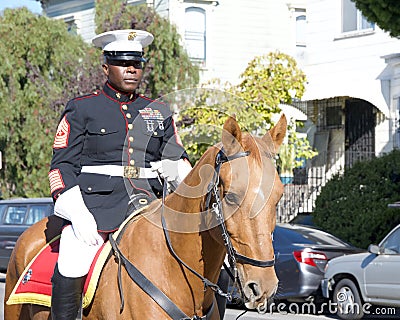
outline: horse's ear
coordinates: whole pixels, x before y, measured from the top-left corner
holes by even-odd
[[[263,138],[267,140],[267,136],[271,137],[274,144],[275,152],[276,153],[278,152],[279,148],[283,141],[286,134],[287,126],[287,122],[286,115],[282,114],[279,120],[273,128],[271,128]]]
[[[236,153],[240,151],[241,149],[241,145],[242,133],[238,124],[235,118],[235,116],[230,116],[226,121],[223,127],[222,138],[222,143],[225,151],[227,155],[231,155]]]

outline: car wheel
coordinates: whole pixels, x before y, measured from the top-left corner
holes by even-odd
[[[352,280],[348,279],[343,279],[338,282],[335,288],[333,296],[333,301],[337,309],[337,315],[342,319],[350,320],[351,319],[361,319],[364,315],[362,303],[359,292],[356,285]]]

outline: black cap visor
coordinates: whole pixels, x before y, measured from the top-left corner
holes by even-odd
[[[134,61],[147,62],[147,61],[143,56],[143,52],[131,51],[127,52],[121,51],[104,51],[103,53],[105,57],[106,57],[108,61]]]

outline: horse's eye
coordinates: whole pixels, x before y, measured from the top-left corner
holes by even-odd
[[[227,203],[230,204],[234,204],[238,205],[239,203],[239,199],[237,195],[233,193],[229,192],[228,192],[224,194],[224,198]]]

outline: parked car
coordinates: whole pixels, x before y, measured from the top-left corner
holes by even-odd
[[[320,286],[324,273],[324,269],[328,261],[334,257],[367,251],[351,245],[328,233],[310,226],[291,224],[277,224],[273,234],[274,239],[273,243],[276,261],[275,266],[276,273],[279,280],[278,290],[275,299],[280,300],[286,300],[292,302],[299,302],[317,300],[323,299]],[[234,301],[238,301],[238,297],[235,297]]]
[[[398,225],[383,239],[379,245],[369,245],[368,252],[335,258],[328,263],[322,283],[322,292],[325,297],[331,299],[335,306],[337,304],[337,313],[340,318],[345,319],[361,319],[365,313],[369,313],[370,309],[365,312],[364,303],[369,303],[372,305],[377,305],[395,307],[400,307],[400,278],[399,274],[400,266],[400,225]]]
[[[6,271],[11,253],[19,236],[30,226],[43,218],[52,214],[54,206],[52,198],[23,198],[19,199],[0,200],[0,271],[2,272]]]

